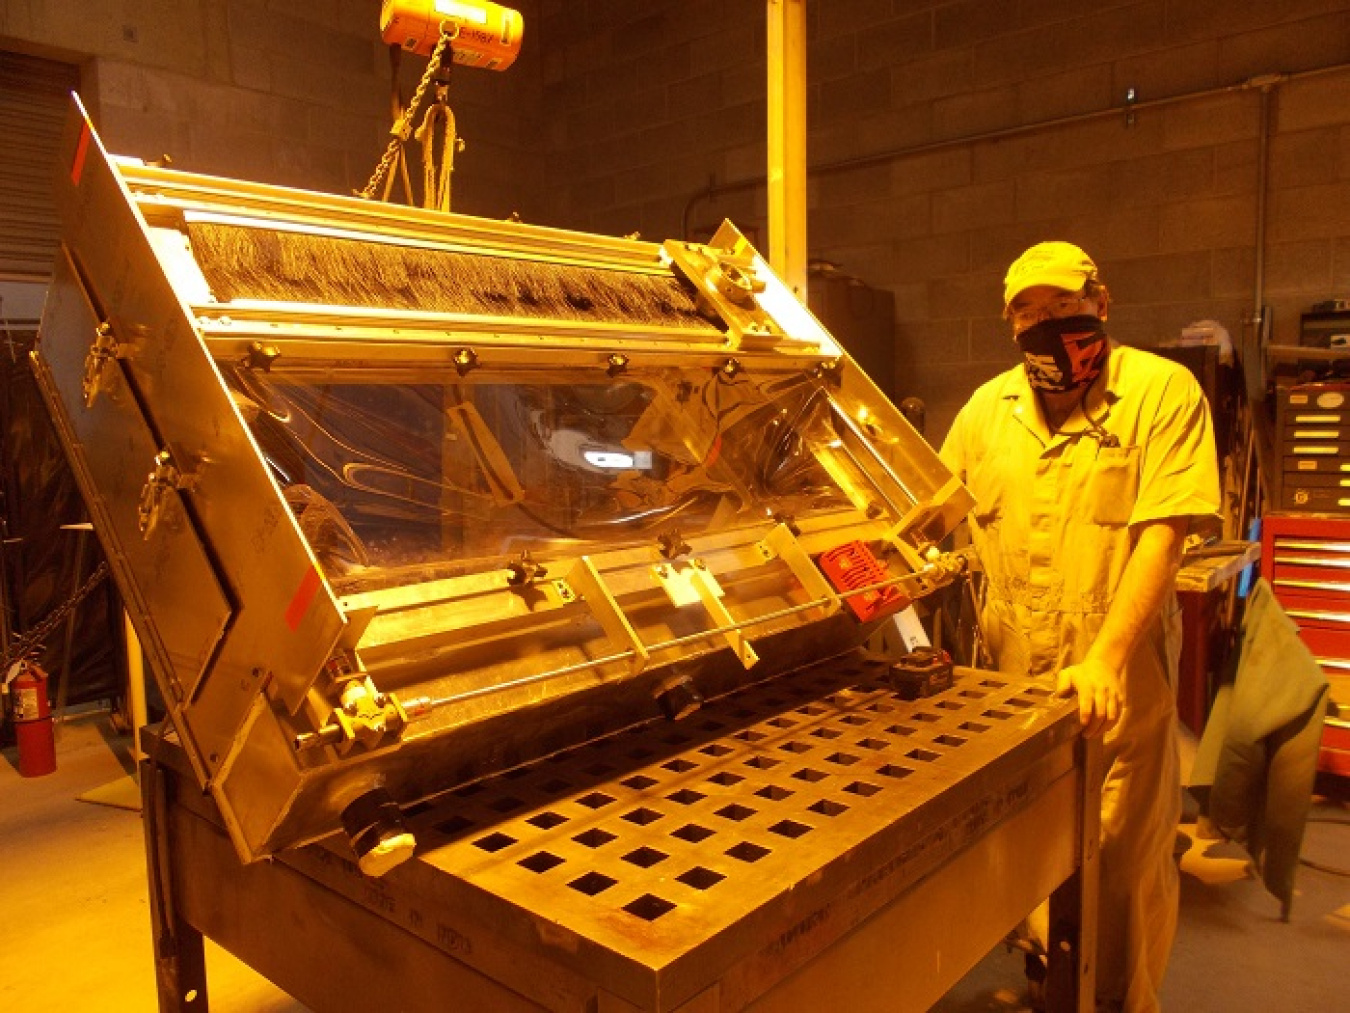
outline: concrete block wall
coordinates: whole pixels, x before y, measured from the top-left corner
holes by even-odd
[[[1074,240],[1093,252],[1114,295],[1109,328],[1123,342],[1147,346],[1172,337],[1193,320],[1218,319],[1240,343],[1256,302],[1257,159],[1262,89],[1247,82],[1276,73],[1268,92],[1271,116],[1264,301],[1272,307],[1275,341],[1296,343],[1299,313],[1318,300],[1350,294],[1350,5],[1324,0],[1109,0],[1089,5],[1048,0],[815,0],[809,3],[809,252],[896,296],[896,389],[929,402],[929,437],[939,440],[955,411],[978,383],[1016,361],[1016,351],[999,316],[1002,272],[1023,247],[1048,237]],[[604,232],[699,236],[726,215],[768,246],[761,178],[764,171],[764,2],[540,0],[549,169],[547,212],[559,224]],[[1129,88],[1138,99],[1132,117],[1124,109]]]
[[[124,0],[115,4],[77,4],[62,0],[28,0],[0,5],[0,48],[63,60],[81,67],[81,93],[110,151],[152,159],[168,154],[176,168],[342,194],[363,188],[386,147],[391,116],[391,71],[388,51],[379,36],[380,4],[374,0]],[[450,103],[468,147],[455,161],[454,207],[467,213],[501,217],[515,211],[537,217],[540,51],[536,43],[505,73],[457,69],[451,81]],[[409,96],[427,61],[405,55],[399,64],[404,96]],[[532,0],[516,3],[531,25]]]

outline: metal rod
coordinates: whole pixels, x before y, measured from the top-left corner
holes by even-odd
[[[513,680],[430,700],[419,709],[419,717],[425,716],[430,711],[449,704],[462,702],[617,662],[630,660],[635,654],[634,650],[628,649],[616,653]],[[646,646],[651,654],[710,639],[830,604],[833,598],[824,597],[762,615]],[[846,598],[897,585],[913,578],[912,573],[849,590],[839,596]]]

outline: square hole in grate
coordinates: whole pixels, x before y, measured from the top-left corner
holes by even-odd
[[[797,712],[811,716],[815,716],[825,713],[825,708],[813,704],[797,708]]]
[[[826,762],[829,762],[844,766],[850,765],[857,762],[859,758],[853,755],[841,752],[837,752],[825,758]]]
[[[517,780],[523,777],[527,776],[533,772],[529,767],[519,767],[514,769],[507,771],[500,776],[504,779],[513,780]]]
[[[809,811],[832,817],[839,815],[847,811],[849,807],[831,800],[823,799],[808,807]]]
[[[815,747],[812,745],[793,740],[779,746],[780,749],[791,753],[798,754],[809,751]]]
[[[715,720],[709,720],[704,722],[699,726],[701,730],[712,732],[723,730],[726,726],[724,723]]]
[[[987,693],[974,690],[961,690],[959,694],[961,696],[970,699],[982,699],[988,696]]]
[[[683,745],[692,741],[691,737],[681,732],[673,732],[661,737],[661,741],[671,745]]]
[[[940,754],[920,748],[915,748],[906,754],[907,757],[925,762],[930,762],[939,758]]]
[[[1048,697],[1052,694],[1049,689],[1037,686],[1029,686],[1024,688],[1022,692],[1030,696],[1043,697]]]
[[[770,832],[792,839],[798,838],[813,830],[810,826],[790,820],[784,820],[768,828]]]
[[[688,771],[695,768],[697,764],[681,758],[677,758],[662,764],[662,767],[676,773],[680,773]]]
[[[698,843],[714,835],[715,831],[692,823],[684,826],[672,832],[670,836],[692,843]]]
[[[557,795],[573,787],[571,783],[561,779],[554,778],[549,780],[538,786],[538,790],[543,793]]]
[[[771,696],[765,698],[762,702],[764,706],[772,708],[779,708],[785,705],[788,702],[776,697]]]
[[[655,849],[643,846],[623,856],[623,860],[644,869],[654,866],[670,856]]]
[[[869,737],[859,741],[857,745],[862,748],[878,750],[888,747],[889,743],[884,740]]]
[[[816,737],[824,739],[833,739],[839,737],[842,733],[836,729],[828,728],[819,728],[812,731],[810,734]]]
[[[940,721],[940,716],[925,712],[920,712],[912,716],[913,720],[930,723]]]
[[[881,791],[882,787],[863,781],[855,781],[843,787],[843,791],[858,795],[862,797],[869,797]]]
[[[591,809],[597,809],[617,801],[614,797],[599,791],[589,793],[576,799],[576,803]]]
[[[522,800],[512,797],[504,797],[491,802],[489,806],[493,810],[504,814],[520,808],[524,804]]]
[[[647,921],[653,921],[677,907],[674,903],[651,894],[645,894],[624,906],[623,910]]]
[[[843,723],[854,726],[863,725],[868,723],[869,719],[859,715],[848,715],[841,719]]]
[[[691,805],[701,800],[706,797],[704,794],[690,789],[681,789],[665,797],[669,800],[684,805]]]
[[[724,875],[700,866],[696,866],[677,877],[676,880],[697,890],[706,890],[726,878]]]
[[[727,754],[733,752],[732,747],[719,743],[712,743],[708,745],[700,748],[699,752],[710,756],[719,757]]]
[[[944,734],[935,737],[934,741],[939,744],[954,747],[958,747],[965,744],[967,739],[957,736],[948,734]]]
[[[433,805],[428,801],[422,801],[406,808],[402,810],[403,814],[405,818],[413,818],[430,809]]]
[[[908,736],[913,734],[916,729],[903,725],[898,724],[887,727],[884,731],[888,734],[903,736]]]
[[[902,766],[892,764],[888,764],[878,769],[878,773],[885,776],[897,779],[901,779],[909,776],[914,772],[910,769]]]
[[[828,774],[809,768],[804,768],[793,773],[792,777],[811,783],[815,783],[828,777]]]
[[[434,824],[434,829],[439,832],[451,836],[456,836],[474,826],[474,822],[460,815],[456,814],[445,820]]]
[[[937,702],[935,706],[942,709],[949,710],[960,710],[964,705],[955,701],[943,700]]]
[[[958,726],[960,729],[977,733],[987,731],[989,726],[972,721],[967,721]]]
[[[741,821],[750,817],[756,814],[756,810],[736,803],[733,803],[715,811],[715,814],[732,821]]]
[[[1011,712],[995,708],[983,712],[982,716],[989,718],[1000,720],[1004,720],[1013,717]]]
[[[563,859],[546,851],[542,851],[521,860],[517,864],[535,873],[543,873],[563,863]]]
[[[766,770],[778,765],[782,761],[768,756],[755,756],[745,761],[745,765],[758,770]]]
[[[707,779],[711,782],[723,786],[732,786],[744,780],[743,776],[727,771],[724,771],[716,773]]]
[[[770,726],[778,728],[786,728],[795,726],[797,722],[784,717],[776,717],[767,722]]]
[[[645,747],[638,747],[628,751],[625,755],[630,758],[636,760],[643,760],[655,755],[654,751]]]
[[[1033,708],[1034,702],[1015,697],[1005,701],[1005,706],[1015,707],[1021,709]]]
[[[773,801],[781,801],[793,795],[792,791],[775,785],[771,785],[760,789],[755,792],[756,795]]]
[[[761,740],[765,737],[765,733],[759,732],[752,729],[746,729],[736,733],[732,737],[745,742],[753,742]]]
[[[626,787],[639,791],[650,787],[658,783],[655,779],[639,774],[623,779],[619,783]]]
[[[598,872],[592,871],[569,883],[568,887],[590,896],[595,896],[615,885],[617,880]]]
[[[730,712],[732,717],[738,720],[742,720],[758,716],[757,712],[743,707]]]
[[[664,814],[658,811],[645,807],[640,807],[623,815],[622,818],[627,821],[642,826],[648,825],[662,818]]]
[[[1005,688],[1007,683],[994,679],[985,679],[980,682],[979,685],[990,688]]]
[[[526,822],[538,828],[546,830],[551,829],[567,821],[567,818],[557,813],[550,811],[545,811],[528,818]]]
[[[771,853],[770,849],[761,846],[750,842],[742,842],[725,851],[726,855],[747,863],[756,862]]]
[[[887,713],[893,711],[894,707],[890,705],[882,703],[874,703],[866,705],[865,709],[877,713]]]
[[[466,798],[476,794],[484,790],[484,785],[481,782],[469,784],[456,790],[452,793],[461,798]]]
[[[616,835],[599,828],[593,828],[571,838],[576,842],[586,847],[597,848],[615,839]]]
[[[496,832],[473,842],[475,846],[487,852],[492,853],[498,852],[515,843],[516,839],[500,832]]]

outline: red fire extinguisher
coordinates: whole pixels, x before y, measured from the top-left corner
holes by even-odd
[[[5,680],[17,742],[20,776],[35,777],[52,773],[56,768],[56,762],[53,723],[47,689],[48,674],[34,662],[24,659],[14,664],[6,675]]]

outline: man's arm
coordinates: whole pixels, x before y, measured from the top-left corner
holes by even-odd
[[[1143,630],[1158,611],[1179,570],[1188,518],[1180,517],[1152,521],[1141,526],[1137,542],[1113,598],[1102,627],[1082,662],[1060,670],[1056,693],[1062,697],[1076,692],[1079,701],[1080,719],[1088,737],[1104,734],[1118,721],[1122,702],[1121,674]]]

